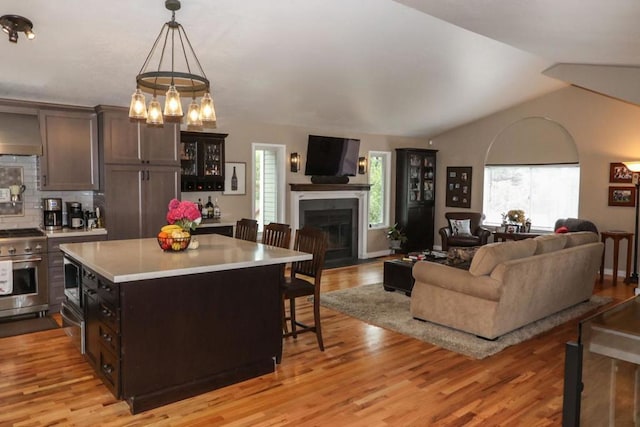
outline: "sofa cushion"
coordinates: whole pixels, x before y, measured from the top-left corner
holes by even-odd
[[[566,248],[568,248],[583,245],[585,244],[598,242],[598,234],[588,231],[582,231],[580,232],[572,232],[566,234],[567,239]]]
[[[537,255],[557,251],[562,249],[566,247],[567,238],[566,234],[549,234],[545,235],[542,235],[535,238],[534,239],[537,245],[535,253]]]
[[[470,219],[450,219],[449,221],[453,236],[471,236],[472,234],[470,228]]]
[[[536,241],[532,239],[525,239],[523,240],[494,243],[483,246],[478,250],[473,258],[469,271],[473,276],[478,276],[490,274],[497,265],[505,261],[531,256],[533,255],[537,247]]]

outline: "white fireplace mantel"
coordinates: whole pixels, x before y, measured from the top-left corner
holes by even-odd
[[[358,199],[358,259],[366,259],[366,248],[368,224],[368,187],[364,185],[367,189],[360,189],[364,187],[360,186],[356,189],[347,189],[346,185],[344,190],[312,191],[291,191],[291,209],[290,216],[292,223],[292,229],[296,230],[300,228],[300,202],[304,200],[331,199]]]

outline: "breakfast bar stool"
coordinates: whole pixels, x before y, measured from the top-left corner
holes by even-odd
[[[601,240],[605,247],[603,251],[600,269],[600,276],[599,280],[602,284],[604,273],[604,267],[606,248],[606,240],[610,237],[613,241],[613,285],[617,285],[618,266],[619,246],[620,240],[627,239],[627,247],[626,270],[625,272],[626,276],[624,282],[628,284],[630,275],[631,263],[632,241],[634,234],[624,231],[603,231],[601,234]]]

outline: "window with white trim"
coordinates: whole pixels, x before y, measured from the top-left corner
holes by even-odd
[[[369,193],[369,228],[384,228],[389,226],[390,194],[391,172],[391,152],[371,151],[368,154],[369,158],[368,165],[368,177],[371,187]]]
[[[555,223],[558,218],[578,217],[579,199],[580,169],[578,164],[546,164],[544,165],[513,165],[485,166],[484,179],[483,209],[486,216],[483,224],[490,225],[500,225],[502,221],[502,214],[514,209],[524,210],[526,218],[531,219],[533,229],[544,231],[552,231]]]
[[[253,218],[258,221],[259,233],[263,230],[264,225],[273,222],[284,223],[285,167],[285,160],[286,146],[273,144],[265,144],[253,143],[252,148],[253,167],[252,179],[253,199],[252,203],[253,209]]]

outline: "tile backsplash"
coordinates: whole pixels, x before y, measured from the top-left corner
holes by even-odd
[[[63,202],[63,209],[67,210],[64,202],[72,201],[81,202],[83,210],[93,210],[93,203],[94,191],[41,191],[38,189],[39,179],[39,157],[35,156],[22,156],[0,155],[0,167],[19,167],[23,168],[23,183],[26,188],[22,195],[24,210],[22,215],[0,215],[0,229],[13,228],[38,227],[43,227],[42,198],[48,198],[52,197],[61,198]]]

